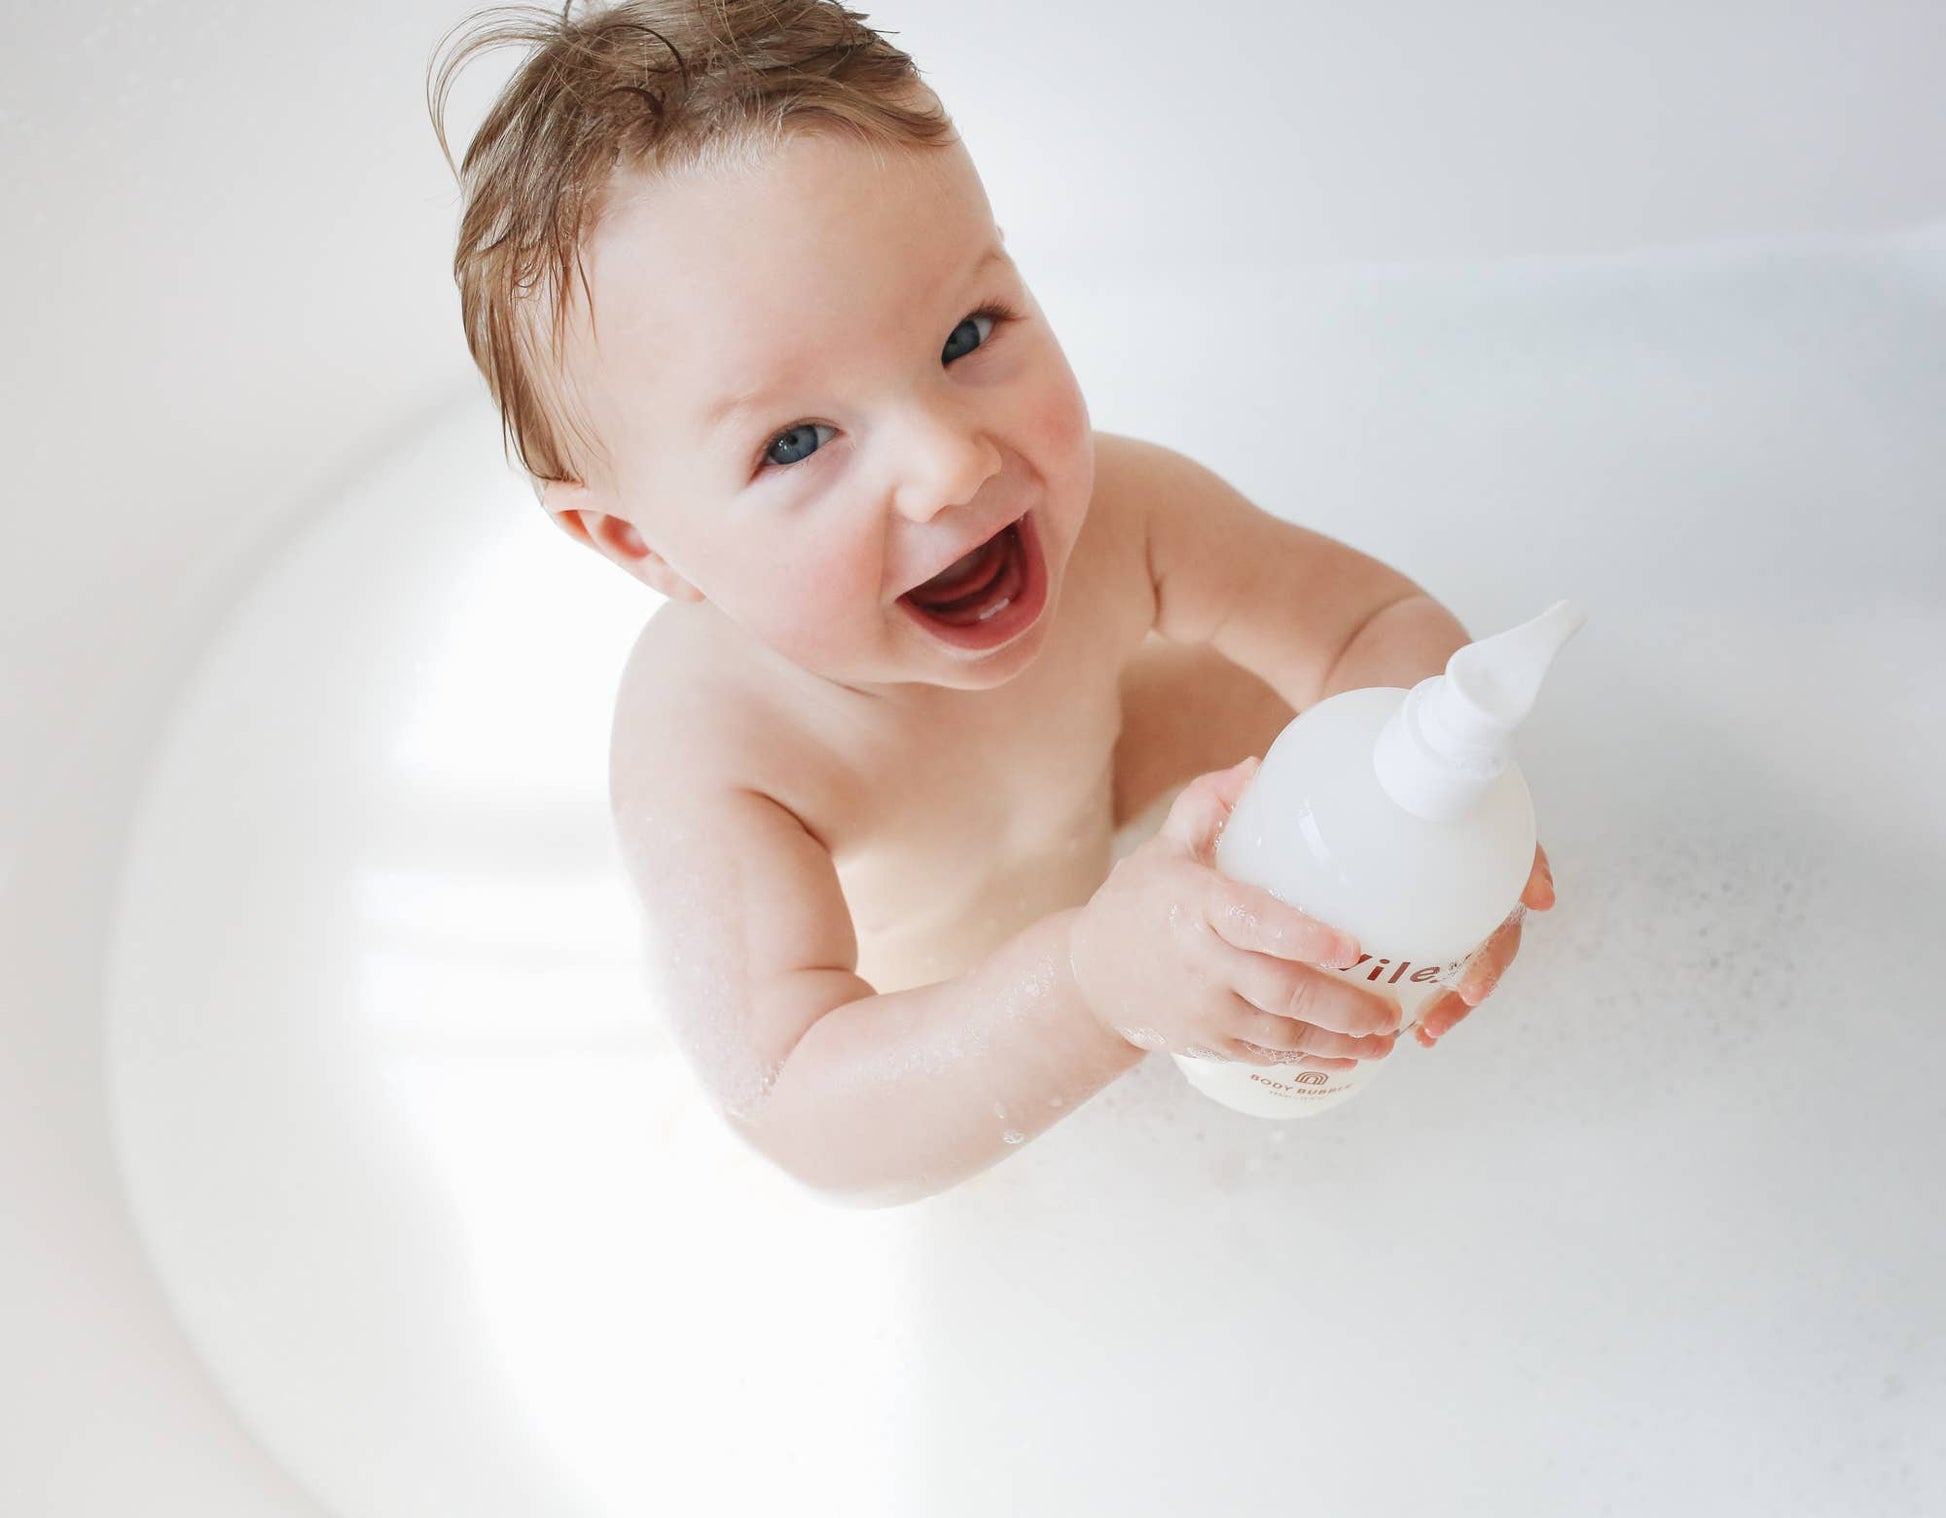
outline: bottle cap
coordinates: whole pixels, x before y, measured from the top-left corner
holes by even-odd
[[[1560,648],[1586,623],[1586,613],[1565,599],[1530,621],[1457,650],[1449,660],[1444,673],[1419,682],[1382,730],[1373,750],[1374,769],[1383,788],[1401,807],[1430,821],[1453,820],[1476,807],[1510,760],[1510,736],[1532,710],[1542,682]]]

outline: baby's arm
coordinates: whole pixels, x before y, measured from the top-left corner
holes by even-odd
[[[1068,911],[1035,922],[965,974],[936,984],[880,995],[856,974],[857,940],[829,853],[796,816],[771,797],[706,772],[691,753],[681,765],[648,761],[631,766],[628,795],[617,795],[617,820],[630,869],[642,896],[666,1009],[689,1061],[723,1113],[759,1152],[804,1184],[836,1200],[867,1207],[916,1200],[984,1170],[1048,1127],[1145,1057],[1092,1016],[1075,986],[1068,959]]]
[[[1341,691],[1372,685],[1406,686],[1442,671],[1451,654],[1470,640],[1461,622],[1405,575],[1369,555],[1265,511],[1203,465],[1171,449],[1138,439],[1118,437],[1102,457],[1117,476],[1112,487],[1124,493],[1141,513],[1156,599],[1156,631],[1173,642],[1208,645],[1267,682],[1297,712]]]
[[[829,853],[794,814],[758,789],[709,777],[709,767],[662,762],[657,783],[636,767],[616,800],[625,852],[647,909],[669,1013],[690,1061],[726,1116],[758,1151],[821,1195],[866,1207],[928,1197],[989,1167],[1049,1127],[1157,1048],[1261,1063],[1314,1062],[1326,1068],[1390,1053],[1397,1006],[1312,966],[1352,963],[1359,950],[1348,938],[1213,868],[1213,842],[1248,773],[1247,766],[1199,777],[1182,790],[1160,832],[1121,862],[1086,906],[1052,913],[1020,932],[967,972],[939,983],[880,995],[856,974],[856,938]]]
[[[1141,513],[1156,598],[1156,629],[1171,641],[1206,643],[1271,685],[1297,711],[1339,692],[1370,686],[1409,686],[1443,670],[1452,653],[1469,641],[1465,628],[1449,611],[1398,571],[1333,539],[1287,522],[1257,507],[1212,471],[1173,450],[1140,440],[1119,437],[1100,455],[1118,475],[1115,484]],[[1484,998],[1513,959],[1520,942],[1522,909],[1548,910],[1555,898],[1546,854],[1538,846],[1520,906],[1476,956],[1461,985],[1433,1000],[1418,1026],[1420,1042],[1430,1045]]]

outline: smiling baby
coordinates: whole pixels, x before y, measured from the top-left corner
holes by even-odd
[[[1256,507],[1203,466],[1161,445],[1093,430],[1075,373],[1003,240],[967,147],[908,57],[831,0],[656,0],[561,15],[496,11],[446,59],[437,96],[474,51],[514,42],[530,48],[468,147],[456,273],[469,345],[547,511],[567,533],[664,597],[633,648],[617,698],[611,755],[613,818],[641,904],[661,1004],[698,1079],[745,1140],[808,1188],[847,1205],[888,1205],[934,1194],[994,1164],[1155,1051],[1330,1068],[1387,1055],[1399,1031],[1396,1005],[1316,967],[1355,960],[1354,941],[1212,868],[1213,843],[1252,766],[1294,712],[1344,688],[1416,684],[1469,638],[1449,612],[1385,564]],[[1428,1044],[1486,994],[1518,946],[1512,921],[1418,1025]],[[1159,831],[1116,863],[1115,831],[1166,806]],[[1539,856],[1524,902],[1552,903]]]

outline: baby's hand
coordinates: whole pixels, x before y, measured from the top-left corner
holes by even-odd
[[[1071,926],[1070,961],[1080,991],[1101,1023],[1138,1048],[1232,1059],[1253,1064],[1297,1064],[1318,1068],[1347,1068],[1360,1059],[1380,1059],[1391,1052],[1399,1024],[1398,1004],[1319,969],[1316,965],[1350,966],[1360,953],[1352,938],[1288,906],[1260,887],[1232,880],[1214,869],[1215,840],[1258,762],[1250,758],[1228,770],[1198,776],[1177,797],[1159,833],[1117,864]]]
[[[1527,910],[1548,911],[1556,900],[1551,871],[1543,849],[1537,844],[1534,863],[1517,907],[1469,961],[1456,986],[1429,999],[1414,1031],[1420,1045],[1430,1048],[1491,992],[1517,953],[1521,939],[1521,923]]]

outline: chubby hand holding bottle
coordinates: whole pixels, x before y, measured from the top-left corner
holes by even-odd
[[[1216,869],[1354,937],[1362,952],[1355,964],[1328,972],[1398,1001],[1409,1029],[1435,994],[1453,986],[1474,953],[1515,911],[1536,861],[1536,830],[1531,798],[1507,743],[1531,709],[1552,660],[1586,616],[1564,600],[1530,622],[1456,651],[1444,672],[1410,689],[1378,687],[1341,692],[1300,713],[1275,740],[1230,814],[1215,847]],[[1273,1118],[1308,1117],[1350,1098],[1383,1068],[1377,1059],[1329,1070],[1173,1056],[1195,1088],[1238,1111]]]
[[[1216,844],[1259,762],[1254,759],[1195,777],[1176,796],[1160,829],[1114,867],[1086,905],[1073,914],[1069,929],[1070,969],[1087,1006],[1103,1026],[1139,1049],[1238,1060],[1289,1058],[1309,1069],[1335,1069],[1390,1054],[1398,1026],[1398,1006],[1376,990],[1361,988],[1330,973],[1330,966],[1351,966],[1360,950],[1348,936],[1292,908],[1261,887],[1225,875],[1216,867]]]

